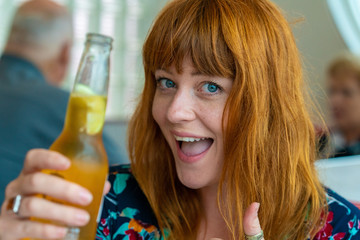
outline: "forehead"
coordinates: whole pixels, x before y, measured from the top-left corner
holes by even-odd
[[[354,74],[348,73],[346,74],[341,74],[330,76],[328,81],[330,85],[345,86],[352,86],[356,87],[356,86],[360,87],[360,79],[357,78]]]

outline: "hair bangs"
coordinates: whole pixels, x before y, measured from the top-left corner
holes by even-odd
[[[166,69],[174,64],[178,72],[182,73],[182,63],[185,58],[190,57],[195,68],[201,73],[207,75],[234,78],[235,66],[234,58],[225,40],[223,33],[223,24],[220,20],[221,11],[223,6],[217,1],[183,1],[180,9],[172,9],[172,4],[170,3],[167,8],[160,15],[152,28],[152,30],[145,43],[143,51],[144,55],[144,67],[153,74],[158,69]]]

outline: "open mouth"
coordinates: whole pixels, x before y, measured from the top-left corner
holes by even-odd
[[[186,156],[195,156],[200,154],[206,151],[210,148],[214,141],[212,138],[197,138],[185,137],[181,137],[175,136],[175,140],[176,139],[180,149]]]

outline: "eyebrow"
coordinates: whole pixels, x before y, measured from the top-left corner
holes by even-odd
[[[193,76],[206,75],[202,73],[201,72],[196,70],[197,71],[194,71],[190,74]]]

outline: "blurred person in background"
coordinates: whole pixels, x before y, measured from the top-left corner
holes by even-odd
[[[332,150],[333,152],[332,157],[340,157],[360,154],[360,57],[347,53],[335,58],[329,65],[327,72],[327,80],[329,95],[330,108],[333,121],[331,127],[330,125]]]
[[[22,4],[15,13],[6,46],[0,60],[0,173],[0,202],[4,199],[3,193],[6,185],[20,173],[23,165],[23,160],[27,151],[33,148],[48,148],[60,133],[63,127],[69,95],[69,92],[59,88],[65,77],[69,65],[73,38],[71,15],[65,7],[48,0],[32,0]],[[124,162],[126,158],[108,136],[104,135],[104,142],[110,164]]]

